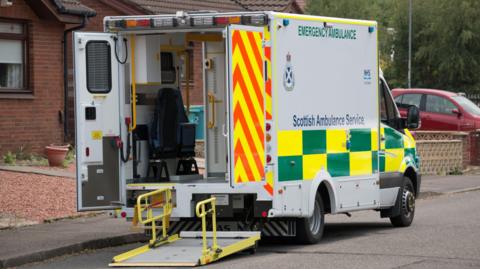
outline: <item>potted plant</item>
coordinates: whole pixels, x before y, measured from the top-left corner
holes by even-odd
[[[51,144],[50,146],[46,146],[45,148],[45,152],[47,156],[49,166],[62,166],[69,149],[69,145],[57,145]]]

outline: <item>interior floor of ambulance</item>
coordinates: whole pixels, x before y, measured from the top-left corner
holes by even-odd
[[[151,183],[164,182],[201,183],[227,183],[227,136],[225,135],[228,118],[227,114],[225,53],[226,49],[224,39],[220,33],[208,33],[208,39],[213,41],[188,41],[185,33],[173,33],[171,34],[137,36],[137,44],[143,37],[145,44],[158,44],[160,48],[160,83],[151,83],[147,80],[159,80],[154,73],[149,77],[152,59],[146,59],[145,71],[147,83],[136,82],[136,127],[126,140],[132,145],[127,145],[127,149],[122,150],[122,159],[128,159],[130,153],[132,161],[126,163],[127,183]],[[204,104],[202,105],[205,124],[195,118],[203,115],[191,115],[187,113],[190,107],[190,97],[193,89],[191,80],[192,72],[202,72],[203,82],[203,87],[196,86],[194,90],[202,90]],[[193,51],[195,46],[201,46],[203,68],[194,70],[190,65],[193,61]],[[134,109],[127,100],[123,112],[127,115]],[[204,149],[195,149],[197,140],[204,138]],[[130,74],[130,66],[125,64],[125,74]],[[125,89],[125,100],[132,99],[128,95],[130,91]],[[205,160],[197,162],[199,155],[205,155]],[[204,167],[198,167],[198,163],[204,163]],[[126,80],[125,85],[131,85]],[[127,152],[130,146],[132,152]]]

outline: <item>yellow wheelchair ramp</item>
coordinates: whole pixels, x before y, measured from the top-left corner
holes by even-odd
[[[122,254],[115,256],[110,266],[114,267],[129,266],[127,267],[168,266],[194,266],[208,264],[224,257],[243,250],[251,248],[256,248],[258,239],[260,241],[260,232],[216,232],[216,198],[214,197],[198,202],[196,206],[196,216],[201,219],[202,227],[202,231],[196,232],[184,231],[180,233],[180,236],[167,234],[171,212],[172,212],[172,195],[170,189],[164,188],[140,195],[137,199],[137,203],[135,209],[136,222],[146,225],[150,225],[152,237],[148,244]],[[211,223],[212,231],[207,231],[207,217],[211,217]],[[157,236],[157,222],[161,221],[161,231]],[[155,209],[161,209],[157,216],[153,213]]]
[[[196,266],[210,263],[237,252],[251,248],[255,248],[260,237],[260,232],[217,232],[217,239],[218,249],[209,248],[204,254],[202,232],[181,232],[179,238],[173,239],[171,243],[167,243],[155,248],[151,248],[147,245],[133,250],[117,256],[113,260],[110,266],[115,267],[159,267],[166,266],[170,267],[179,266]],[[212,246],[213,242],[212,233],[207,231],[207,244]]]

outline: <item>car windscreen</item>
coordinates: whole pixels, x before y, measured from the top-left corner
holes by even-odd
[[[479,116],[480,116],[480,107],[479,107],[474,103],[470,100],[462,96],[453,96],[452,98],[461,106],[468,112],[474,115]]]

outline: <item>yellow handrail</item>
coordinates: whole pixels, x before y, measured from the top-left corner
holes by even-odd
[[[196,216],[202,219],[202,239],[203,243],[202,252],[203,256],[208,255],[209,251],[206,232],[206,217],[210,212],[212,219],[212,235],[213,243],[211,249],[214,253],[218,253],[219,249],[217,242],[216,229],[216,211],[215,207],[216,203],[216,197],[211,197],[211,198],[198,202],[196,206]],[[206,204],[210,203],[211,205],[210,209],[206,210]]]
[[[136,115],[136,101],[137,103],[136,96],[136,87],[135,58],[135,37],[134,35],[130,35],[131,53],[131,71],[132,89],[132,93],[131,91],[132,97],[132,107],[131,105],[132,111],[132,122],[130,127],[129,125],[129,130],[130,132],[136,129],[137,122]]]
[[[152,239],[150,241],[150,246],[153,247],[158,243],[157,241],[156,228],[156,221],[162,218],[162,238],[160,238],[160,242],[168,239],[167,231],[169,219],[172,212],[172,198],[171,189],[167,188],[160,189],[140,195],[137,199],[137,209],[138,219],[140,223],[145,224],[151,223],[152,230],[151,231],[152,235]],[[153,213],[153,209],[163,207],[163,211],[161,214],[154,216]],[[146,210],[146,219],[143,218],[143,214]]]

